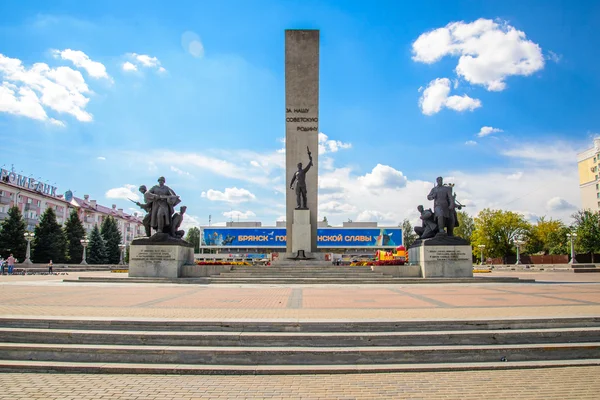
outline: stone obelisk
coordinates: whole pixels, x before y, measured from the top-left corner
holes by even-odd
[[[307,151],[307,146],[312,153],[313,165],[306,175],[307,207],[310,211],[310,248],[306,251],[313,253],[317,251],[318,183],[318,153],[319,57],[319,30],[285,30],[285,87],[286,149],[286,231],[287,253],[293,253],[292,246],[294,242],[292,225],[294,221],[294,211],[299,216],[297,211],[296,192],[288,187],[298,168],[297,164],[302,163],[305,168],[309,162]]]

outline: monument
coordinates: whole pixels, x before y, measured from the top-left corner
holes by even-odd
[[[318,175],[318,151],[313,157],[309,149],[318,149],[319,61],[319,30],[285,30],[285,93],[286,141],[286,181],[291,182],[290,187],[295,183],[296,187],[286,192],[286,232],[287,237],[286,258],[295,258],[302,259],[315,257],[317,251]],[[307,153],[309,161],[306,167],[302,168],[302,163],[306,158]]]
[[[172,189],[165,185],[165,177],[160,177],[157,184],[148,191],[145,185],[140,186],[139,190],[142,194],[144,203],[132,201],[147,213],[143,220],[146,237],[134,239],[130,245],[129,272],[129,277],[161,277],[176,278],[181,277],[181,267],[185,265],[194,263],[193,245],[182,239],[185,232],[179,229],[182,223],[184,214],[186,210],[185,206],[180,207],[179,213],[175,213],[175,206],[181,202],[180,198]]]
[[[453,185],[444,185],[442,177],[438,177],[434,186],[426,198],[434,201],[433,211],[425,208],[421,205],[417,206],[423,226],[413,228],[419,237],[409,249],[409,261],[421,266],[421,277],[426,278],[453,277],[472,277],[472,249],[467,240],[454,236],[453,232],[455,227],[459,227],[456,209],[460,210],[463,206],[456,200],[456,196],[453,192]]]

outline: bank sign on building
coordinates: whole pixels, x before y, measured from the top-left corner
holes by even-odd
[[[248,228],[220,227],[201,227],[201,246],[207,248],[286,248],[286,229],[277,227]],[[379,227],[375,228],[317,228],[317,247],[322,248],[394,248],[402,244],[402,229],[397,227]]]

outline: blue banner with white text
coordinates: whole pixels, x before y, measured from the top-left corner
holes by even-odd
[[[402,244],[402,229],[395,227],[380,227],[376,228],[317,228],[317,247],[322,248],[369,248],[394,248]],[[286,228],[242,228],[220,227],[203,227],[201,231],[202,246],[211,247],[222,247],[226,248],[243,247],[247,248],[256,247],[281,248],[286,246]]]

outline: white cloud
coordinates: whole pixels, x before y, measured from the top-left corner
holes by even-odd
[[[128,53],[127,56],[131,60],[124,63],[122,67],[124,71],[135,71],[138,67],[156,69],[160,74],[168,72],[164,67],[161,66],[161,62],[155,57],[149,55],[133,53]]]
[[[472,111],[477,108],[481,107],[481,101],[477,99],[474,99],[466,95],[458,96],[457,95],[449,96],[450,90],[450,80],[447,78],[437,78],[429,83],[428,87],[423,91],[419,100],[419,104],[424,115],[431,115],[435,114],[445,107],[458,111]]]
[[[518,180],[522,178],[523,174],[523,172],[519,171],[518,172],[508,175],[506,179],[511,180]]]
[[[558,141],[554,143],[531,143],[523,142],[511,148],[505,148],[500,151],[502,155],[512,158],[537,164],[544,163],[566,166],[572,166],[576,169],[577,152],[570,143]]]
[[[325,213],[353,213],[357,210],[355,206],[347,203],[342,203],[338,201],[328,201],[326,202],[320,202],[319,205],[319,210],[318,210],[320,214]]]
[[[556,63],[558,63],[561,61],[562,57],[562,55],[560,55],[552,51],[549,51],[547,56],[546,58]]]
[[[61,51],[57,50],[51,51],[56,58],[61,58],[72,62],[76,67],[84,69],[88,74],[90,76],[94,78],[100,78],[111,79],[107,72],[105,67],[102,63],[91,60],[84,52],[78,50],[66,49]]]
[[[23,116],[39,120],[47,120],[48,116],[43,108],[37,95],[34,91],[27,87],[21,87],[17,89],[17,87],[7,82],[2,82],[2,86],[0,86],[0,111]]]
[[[478,137],[484,137],[490,135],[494,133],[503,132],[503,130],[498,128],[495,128],[487,126],[483,126],[477,134]]]
[[[0,53],[0,78],[2,82],[0,89],[0,111],[23,116],[38,120],[45,121],[49,120],[45,107],[59,113],[64,113],[72,115],[79,121],[88,122],[92,120],[92,115],[84,110],[90,100],[86,96],[90,91],[81,73],[68,67],[50,68],[46,63],[37,63],[28,69],[23,66],[21,60],[7,57]]]
[[[544,58],[540,46],[526,38],[525,33],[517,30],[504,21],[496,21],[485,19],[479,19],[471,23],[459,22],[452,22],[445,26],[423,34],[419,36],[412,46],[414,61],[432,64],[447,55],[459,56],[456,73],[472,84],[483,85],[487,90],[494,91],[504,90],[506,86],[505,80],[508,76],[517,75],[527,76],[544,68]]]
[[[231,203],[239,203],[256,200],[256,197],[253,193],[243,188],[232,187],[234,188],[226,188],[224,192],[221,192],[216,190],[210,189],[206,192],[202,192],[201,197],[204,197],[212,201],[221,201]]]
[[[223,212],[222,215],[234,221],[239,219],[246,220],[252,217],[254,217],[257,215],[253,212],[251,211],[241,212],[243,211],[231,210],[233,211]]]
[[[330,153],[334,153],[342,149],[348,149],[352,147],[351,143],[344,143],[340,141],[330,140],[326,134],[320,132],[318,135],[318,139],[319,155]]]
[[[181,176],[193,177],[193,175],[186,171],[184,171],[174,166],[170,166],[170,170],[176,173]]]
[[[197,34],[191,31],[187,31],[182,34],[182,38],[181,42],[182,46],[188,53],[197,58],[203,57],[204,53],[204,47],[200,38]]]
[[[373,169],[371,173],[368,173],[364,176],[358,177],[358,182],[362,184],[365,187],[373,189],[396,188],[404,187],[406,185],[407,179],[402,172],[395,169],[387,165],[377,164]]]
[[[477,142],[472,140],[469,140],[465,142],[465,145],[469,146],[473,146],[477,145]]]
[[[385,225],[396,225],[395,219],[395,215],[393,213],[377,211],[378,210],[364,210],[356,216],[356,221],[367,222],[379,222]]]
[[[106,158],[102,156],[98,156],[97,159],[97,160],[104,161],[106,160]]]
[[[189,214],[186,210],[180,229],[184,229],[186,236],[190,228],[194,227],[198,228],[202,225],[200,221],[199,217]]]
[[[114,188],[108,190],[105,194],[106,198],[122,199],[127,200],[127,199],[136,200],[136,201],[140,199],[138,192],[133,190],[136,190],[136,185],[126,184],[122,187]]]
[[[61,127],[65,127],[66,125],[63,121],[57,120],[53,118],[50,118],[49,120],[50,124]]]
[[[560,197],[554,197],[550,199],[549,199],[547,203],[546,204],[546,209],[549,211],[558,211],[571,210],[575,210],[577,207],[565,200]]]
[[[128,61],[122,64],[122,69],[125,71],[137,71],[137,67],[132,63]]]

